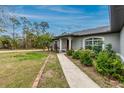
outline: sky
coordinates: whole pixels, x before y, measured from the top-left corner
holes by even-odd
[[[88,5],[90,6],[84,5],[81,6],[77,5],[43,5],[40,6],[36,5],[24,5],[20,6],[16,5],[17,6],[6,6],[9,7],[9,12],[10,12],[14,15],[21,17],[27,17],[30,21],[35,22],[35,21],[38,22],[45,21],[49,23],[50,28],[46,30],[48,31],[54,34],[54,35],[58,35],[64,32],[73,32],[80,31],[84,29],[97,28],[95,27],[108,26],[109,24],[109,11],[108,6],[100,6]]]

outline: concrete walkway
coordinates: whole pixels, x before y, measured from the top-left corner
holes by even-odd
[[[62,68],[68,83],[71,88],[101,88],[92,80],[83,72],[73,63],[62,53],[60,53],[56,55],[58,56],[58,57]]]

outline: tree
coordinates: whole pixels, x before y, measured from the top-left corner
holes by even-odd
[[[6,15],[8,14],[5,14],[5,10],[4,7],[0,6],[0,32],[5,32],[6,30],[5,31],[6,24],[7,20],[6,22],[7,16]]]
[[[11,46],[12,42],[12,38],[11,37],[7,35],[4,35],[0,37],[1,48],[11,49],[12,48],[12,44]]]
[[[37,37],[34,44],[36,44],[34,45],[38,48],[46,49],[46,47],[49,51],[50,46],[52,41],[53,35],[47,32],[46,29],[50,28],[49,27],[49,26],[48,22],[44,22],[36,23],[35,21],[34,25],[34,29],[36,33]]]
[[[15,49],[16,48],[16,44],[15,35],[16,35],[15,31],[17,28],[17,27],[21,25],[21,24],[17,18],[15,17],[17,16],[12,16],[11,18],[10,16],[10,21],[12,25],[13,33],[12,31],[13,43],[13,47],[11,48]]]
[[[5,32],[6,31],[3,25],[4,25],[4,23],[2,19],[0,17],[0,32]]]
[[[36,32],[36,35],[39,36],[40,34],[40,27],[39,23],[35,22],[33,24],[33,32]]]
[[[42,22],[39,24],[42,30],[42,33],[45,33],[46,31],[47,28],[48,30],[49,26],[48,22]]]
[[[28,48],[27,42],[28,44],[27,40],[27,38],[28,40],[27,35],[31,29],[32,24],[31,23],[26,17],[21,17],[20,20],[21,18],[23,33],[22,31],[23,37],[23,45],[24,43],[23,48]]]
[[[48,51],[50,47],[53,39],[53,35],[47,32],[48,33],[43,34],[39,36],[36,42],[38,48],[46,49],[47,47]]]
[[[28,31],[26,34],[26,36],[27,40],[26,38],[27,44],[27,48],[33,48],[34,47],[34,43],[36,39],[36,35],[34,34],[33,33],[33,32]]]

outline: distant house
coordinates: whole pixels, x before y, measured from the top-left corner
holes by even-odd
[[[120,54],[123,59],[124,57],[124,27],[123,29],[124,23],[124,6],[110,6],[110,27],[104,26],[105,27],[101,27],[90,29],[84,30],[77,32],[75,32],[67,34],[61,35],[56,37],[55,43],[57,48],[58,48],[60,52],[72,49],[77,50],[81,48],[85,49],[86,48],[93,46],[99,47],[103,49],[105,48],[105,45],[111,43],[114,51],[115,51]],[[102,42],[104,43],[101,43]]]

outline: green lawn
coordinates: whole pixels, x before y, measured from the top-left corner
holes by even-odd
[[[39,87],[46,88],[68,88],[69,86],[66,80],[60,65],[59,62],[59,61],[56,54],[54,53],[52,53],[49,58],[48,63],[47,63],[45,68],[44,71],[43,75],[42,76],[41,80],[39,84]]]
[[[20,53],[4,53],[0,54],[0,87],[31,87],[33,83],[33,82],[36,77],[48,54],[47,53],[39,52],[22,52]]]

